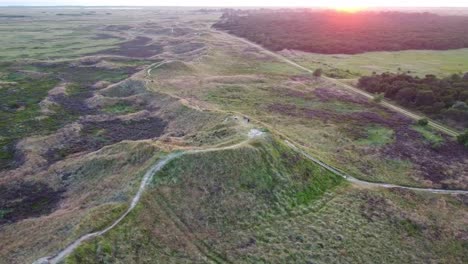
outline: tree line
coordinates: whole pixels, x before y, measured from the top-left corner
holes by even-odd
[[[468,73],[463,75],[459,74],[454,74],[448,77],[443,78],[439,78],[434,75],[427,75],[423,78],[411,76],[406,74],[383,73],[370,76],[364,76],[359,79],[358,87],[372,93],[381,94],[386,98],[393,100],[404,106],[421,112],[431,117],[448,123],[460,129],[464,129],[468,128]]]
[[[225,12],[220,21],[213,25],[215,28],[225,30],[232,34],[243,37],[260,44],[272,50],[294,49],[310,52],[330,54],[353,54],[371,51],[394,51],[412,49],[421,49],[442,50],[464,48],[468,48],[468,17],[458,16],[444,16],[428,13],[378,12],[369,12],[347,13],[330,11],[288,10],[230,10]]]

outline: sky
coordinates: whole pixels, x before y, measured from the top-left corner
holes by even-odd
[[[329,7],[407,7],[468,7],[468,0],[379,0],[0,0],[0,6],[11,5],[31,5],[40,6],[73,5],[104,6],[182,6],[293,6],[301,6],[306,7],[310,6]]]

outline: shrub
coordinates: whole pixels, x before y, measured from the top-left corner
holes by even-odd
[[[429,123],[427,118],[422,118],[418,120],[417,123],[418,125],[423,126],[427,126],[428,124]]]
[[[458,142],[466,147],[468,147],[468,130],[465,131],[465,132],[457,136],[457,140]]]
[[[321,76],[323,72],[324,71],[320,68],[318,68],[313,72],[313,76],[316,77],[321,77]]]
[[[384,94],[382,93],[378,93],[380,94],[375,95],[372,100],[377,103],[379,103],[383,100],[384,96]]]

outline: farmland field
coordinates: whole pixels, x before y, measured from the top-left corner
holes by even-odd
[[[420,76],[430,74],[445,76],[466,70],[466,50],[377,52],[354,55],[323,55],[294,51],[271,52],[212,26],[219,21],[223,13],[216,9],[182,8],[107,9],[103,8],[1,8],[0,31],[10,33],[0,39],[0,119],[0,263],[384,263],[467,263],[468,225],[468,148],[446,133],[393,110],[376,100],[370,100],[332,79],[316,76],[286,60],[292,60],[312,70],[321,67],[328,76],[336,68],[349,79],[384,71],[409,71]],[[399,185],[389,189],[385,184]]]

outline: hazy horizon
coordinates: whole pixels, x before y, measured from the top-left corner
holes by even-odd
[[[206,7],[333,7],[393,7],[397,8],[420,7],[425,8],[430,7],[434,8],[439,7],[443,8],[448,7],[454,8],[459,7],[468,7],[468,2],[461,0],[446,0],[442,6],[439,1],[433,0],[428,1],[422,0],[409,1],[396,0],[391,2],[380,0],[375,1],[367,0],[358,0],[350,2],[343,0],[321,0],[313,1],[312,5],[310,1],[302,0],[293,0],[289,1],[277,0],[267,1],[269,0],[251,0],[253,1],[243,0],[235,1],[229,0],[225,1],[203,0],[165,0],[154,2],[155,1],[139,0],[132,1],[126,0],[99,0],[95,1],[89,0],[68,0],[59,2],[50,0],[17,0],[13,1],[9,0],[6,1],[0,0],[0,6],[47,6],[51,7],[56,6],[87,6],[91,7],[96,6],[152,6],[156,7],[160,6],[177,7],[197,7],[201,6]]]

